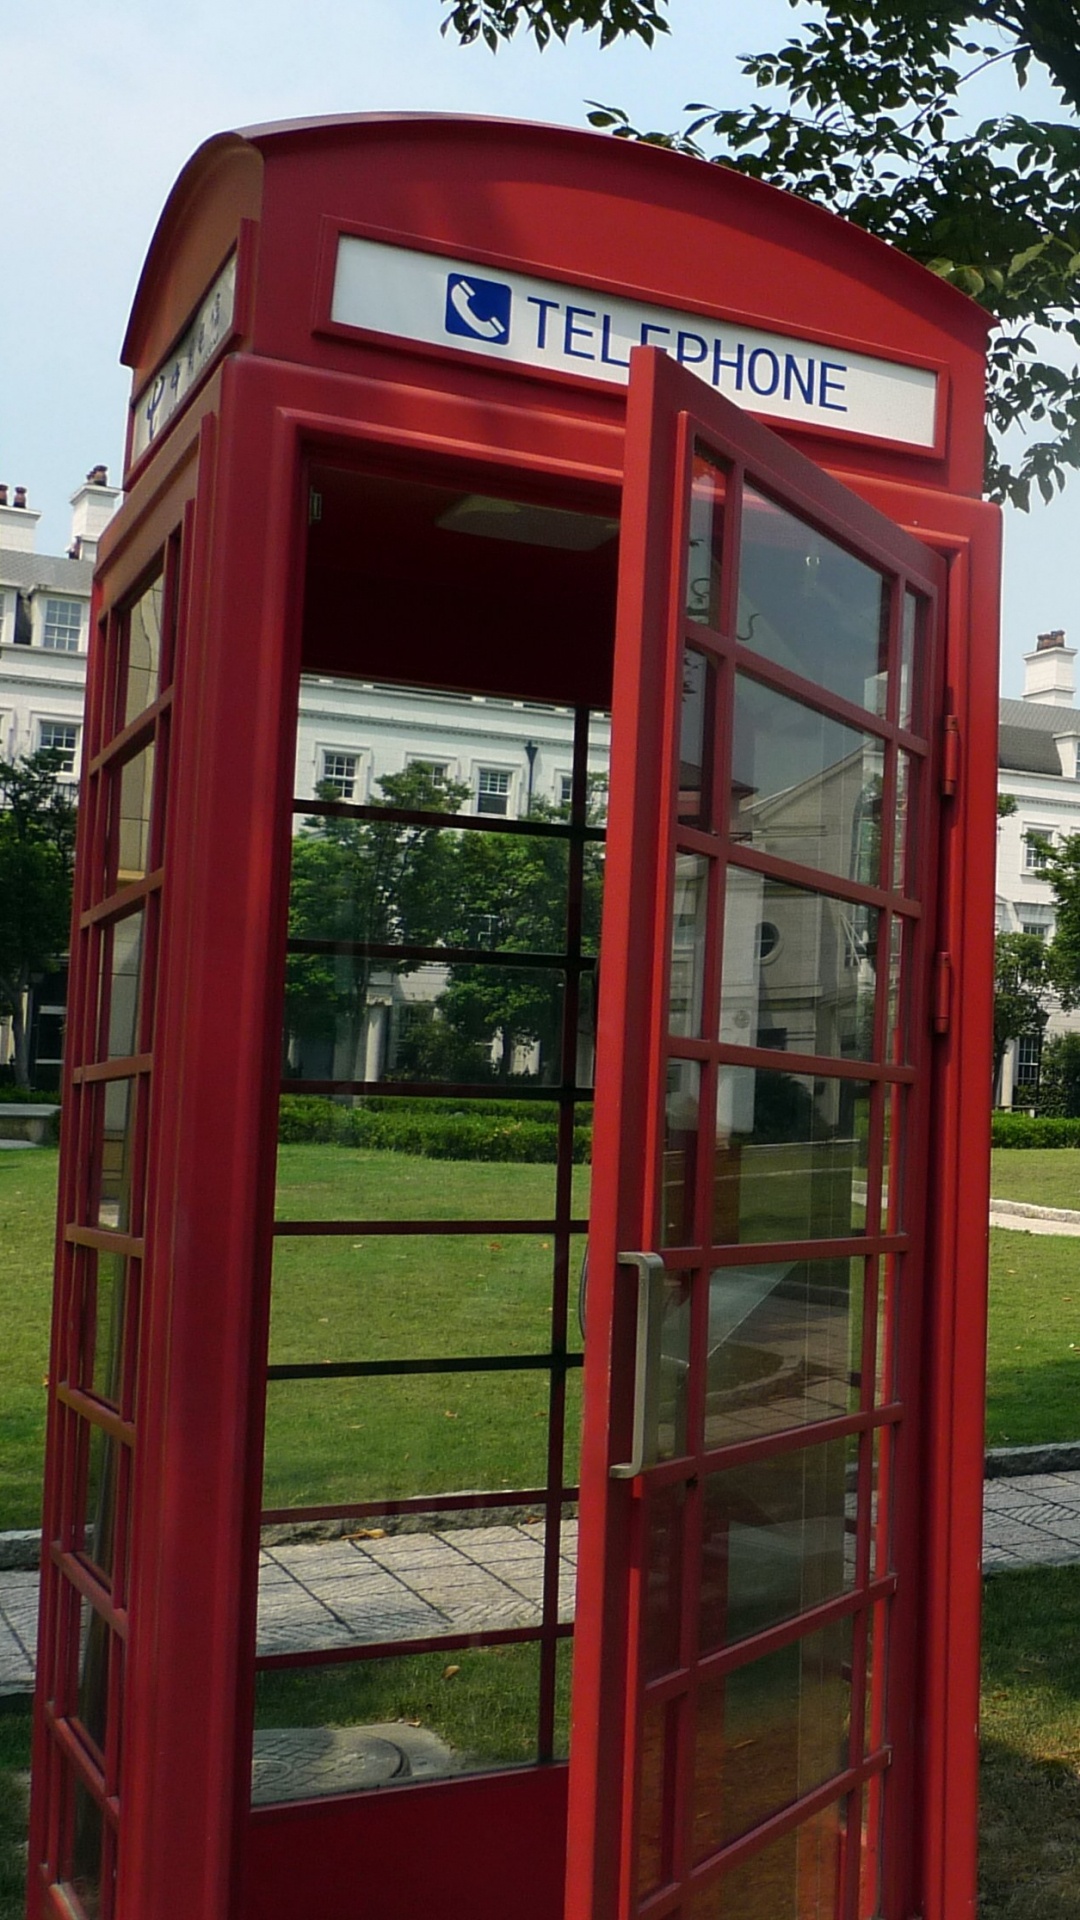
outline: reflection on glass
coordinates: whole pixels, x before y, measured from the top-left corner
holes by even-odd
[[[550,1350],[554,1235],[497,1234],[440,1236],[436,1241],[422,1234],[365,1236],[280,1236],[274,1246],[269,1358],[272,1364],[341,1363],[377,1360],[535,1354]],[[446,1178],[446,1162],[425,1162],[428,1167]]]
[[[747,486],[743,498],[739,586],[738,638],[765,658],[877,714],[885,713],[890,587],[888,579],[786,510]]]
[[[861,1798],[861,1823],[859,1913],[876,1915],[880,1911],[881,1901],[880,1841],[882,1822],[882,1810],[885,1785],[883,1775],[877,1774],[864,1786]]]
[[[690,618],[715,628],[719,627],[724,516],[729,472],[707,450],[698,445],[694,452],[689,509],[686,609]]]
[[[794,862],[871,885],[879,884],[883,756],[880,741],[740,675],[736,681],[730,828],[734,840]]]
[[[881,1748],[887,1738],[886,1699],[887,1661],[886,1657],[889,1626],[889,1603],[881,1603],[873,1609],[868,1626],[868,1634],[864,1739],[865,1751],[870,1754]]]
[[[108,1700],[108,1678],[111,1638],[106,1622],[84,1597],[80,1602],[80,1643],[81,1653],[76,1712],[80,1721],[100,1755],[104,1756]]]
[[[814,1815],[794,1831],[760,1849],[719,1880],[712,1880],[694,1896],[684,1910],[687,1920],[836,1920],[844,1830],[843,1804],[839,1802]],[[860,1914],[877,1913],[877,1904],[860,1906]]]
[[[902,1287],[904,1260],[901,1254],[889,1254],[883,1259],[879,1285],[876,1333],[876,1398],[878,1403],[886,1403],[895,1397],[896,1390],[895,1369],[895,1326],[902,1298]]]
[[[897,1063],[907,1062],[909,1055],[911,948],[913,934],[912,924],[895,915],[891,921],[889,943],[889,975],[886,1048],[886,1058]]]
[[[107,1045],[107,1058],[129,1056],[138,1050],[141,971],[145,909],[141,909],[117,923],[111,928],[111,969]]]
[[[160,576],[129,609],[127,625],[128,629],[127,672],[123,725],[127,724],[148,707],[158,696],[161,654],[161,621],[163,598],[163,580]]]
[[[113,816],[111,829],[112,845],[111,885],[117,889],[144,877],[149,868],[151,816],[155,749],[152,742],[111,776]]]
[[[60,1864],[60,1879],[70,1885],[87,1920],[99,1920],[101,1912],[104,1819],[100,1808],[73,1770],[67,1773],[69,1801],[66,1819],[63,1824],[64,1841]]]
[[[688,1439],[688,1381],[689,1377],[691,1281],[689,1274],[669,1271],[664,1274],[664,1296],[660,1327],[657,1412],[656,1458],[660,1460],[671,1458],[686,1452]]]
[[[665,1704],[647,1703],[643,1710],[639,1754],[638,1846],[637,1895],[642,1899],[661,1885],[670,1872],[666,1857],[670,1849],[670,1839],[665,1830],[665,1785],[668,1765],[669,1709]]]
[[[709,1449],[843,1415],[851,1409],[852,1382],[860,1363],[862,1260],[835,1259],[790,1261],[718,1268],[710,1275],[705,1441]]]
[[[857,1456],[855,1441],[840,1439],[708,1475],[705,1481],[701,1575],[700,1642],[702,1653],[710,1652],[812,1608],[852,1588],[855,1566],[846,1551],[846,1471]]]
[[[107,1583],[111,1583],[114,1571],[118,1456],[117,1443],[98,1426],[89,1424],[82,1442],[86,1450],[86,1463],[81,1526],[77,1531],[79,1549],[99,1568]]]
[[[101,1399],[118,1406],[121,1398],[123,1329],[127,1261],[124,1256],[86,1249],[84,1253],[85,1288],[80,1382]]]
[[[267,1388],[263,1505],[268,1508],[398,1499],[416,1494],[540,1487],[545,1482],[548,1432],[549,1380],[545,1369],[404,1374],[369,1377],[270,1379]]]
[[[897,777],[893,861],[893,885],[905,894],[912,895],[916,892],[912,842],[914,824],[916,783],[919,765],[906,751],[900,750],[897,756]]]
[[[838,1057],[872,1057],[879,915],[877,910],[796,887],[754,872],[731,867],[727,876],[719,1039],[732,1044]]]
[[[105,1083],[102,1099],[101,1165],[96,1225],[121,1232],[129,1232],[131,1224],[131,1184],[135,1105],[134,1079],[121,1079]]]
[[[645,1592],[643,1597],[644,1669],[646,1679],[657,1678],[680,1664],[681,1614],[683,1583],[683,1549],[685,1514],[685,1486],[681,1483],[648,1489],[644,1559]]]
[[[715,670],[711,660],[697,649],[687,648],[683,656],[677,811],[679,820],[707,831],[711,824],[712,771],[715,723]]]
[[[898,721],[901,727],[919,729],[921,722],[922,690],[927,602],[909,589],[905,592],[902,615],[899,705]]]
[[[714,1235],[716,1242],[788,1241],[842,1237],[865,1232],[865,1191],[870,1099],[865,1082],[787,1074],[753,1068],[721,1067],[717,1084],[717,1143],[714,1179]]]
[[[665,1109],[665,1134],[663,1160],[662,1227],[662,1245],[688,1245],[694,1238],[695,1177],[697,1164],[701,1069],[697,1061],[673,1059],[668,1062],[668,1079]]]
[[[449,1676],[446,1654],[430,1653],[257,1673],[252,1776],[252,1803],[266,1804],[429,1782],[537,1760],[540,1671],[538,1646],[529,1644],[455,1649]]]
[[[700,1037],[701,1030],[704,978],[710,861],[698,855],[677,853],[675,863],[669,1017],[670,1032],[687,1037]]]
[[[309,954],[292,952],[286,963],[285,1028],[285,1079],[372,1083],[382,1079],[491,1085],[493,1093],[511,1091],[515,1085],[555,1085],[562,1079],[561,1054],[565,976],[561,969],[506,965],[429,963],[404,969],[352,952]],[[586,988],[579,1000],[578,1064],[589,1085],[593,1066],[592,995]]]
[[[892,1570],[892,1521],[893,1503],[891,1491],[892,1444],[892,1429],[879,1427],[873,1430],[870,1500],[871,1504],[871,1578],[882,1577]]]
[[[883,1153],[881,1207],[881,1232],[900,1233],[906,1226],[903,1169],[906,1143],[904,1119],[908,1096],[906,1087],[886,1085],[883,1091]]]
[[[693,1854],[699,1861],[841,1771],[847,1765],[850,1686],[851,1621],[846,1618],[716,1679],[700,1679],[694,1767]],[[801,1920],[815,1908],[790,1909]]]

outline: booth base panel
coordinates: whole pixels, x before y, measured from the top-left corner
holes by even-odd
[[[563,1764],[415,1788],[381,1789],[361,1795],[255,1810],[251,1818],[242,1920],[508,1920],[560,1920],[563,1912],[567,1807],[567,1768]]]

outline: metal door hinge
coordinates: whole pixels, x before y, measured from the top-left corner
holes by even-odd
[[[323,499],[321,493],[313,487],[309,489],[308,518],[309,525],[321,522],[322,517]]]
[[[955,795],[959,779],[961,742],[958,722],[954,714],[945,715],[943,723],[941,790],[943,797],[951,797]]]
[[[665,1270],[662,1258],[656,1252],[620,1252],[617,1264],[635,1270],[637,1285],[637,1306],[633,1425],[630,1461],[611,1465],[610,1474],[615,1479],[632,1479],[657,1461],[659,1370],[663,1315]]]
[[[949,1028],[951,1013],[953,969],[950,952],[939,951],[935,954],[932,1005],[932,1018],[934,1033],[945,1034]]]

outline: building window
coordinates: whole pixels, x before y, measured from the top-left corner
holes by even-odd
[[[82,623],[82,604],[76,600],[47,598],[45,602],[45,614],[43,636],[43,646],[48,649],[64,652],[78,652]]]
[[[480,813],[503,816],[508,814],[511,777],[510,771],[486,768],[479,769],[476,809]]]
[[[1021,933],[1042,939],[1046,939],[1050,931],[1048,923],[1040,921],[1021,921]]]
[[[1017,1087],[1028,1087],[1037,1086],[1040,1073],[1042,1034],[1034,1034],[1019,1037],[1016,1043],[1016,1053],[1014,1083]]]
[[[572,773],[560,773],[558,777],[558,803],[561,807],[568,808],[572,802]]]
[[[57,773],[69,775],[73,774],[78,735],[78,727],[74,724],[41,720],[39,724],[39,750],[52,752],[57,755]]]
[[[1051,828],[1030,827],[1025,830],[1024,849],[1024,872],[1029,873],[1038,873],[1044,871],[1047,863],[1048,843],[1052,842],[1053,836]]]
[[[358,754],[332,751],[324,751],[322,757],[322,771],[320,788],[331,796],[346,801],[352,801],[355,793],[357,767],[359,758]]]
[[[410,767],[418,769],[426,773],[433,787],[441,790],[446,785],[448,770],[448,763],[420,758],[412,758],[408,763]]]

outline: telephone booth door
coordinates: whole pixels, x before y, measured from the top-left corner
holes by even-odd
[[[936,831],[930,720],[938,692],[943,561],[665,359],[644,356],[631,381],[622,538],[587,1320],[579,1591],[570,1792],[568,1914],[575,1920],[869,1920],[912,1912],[919,1340],[929,1088]]]

